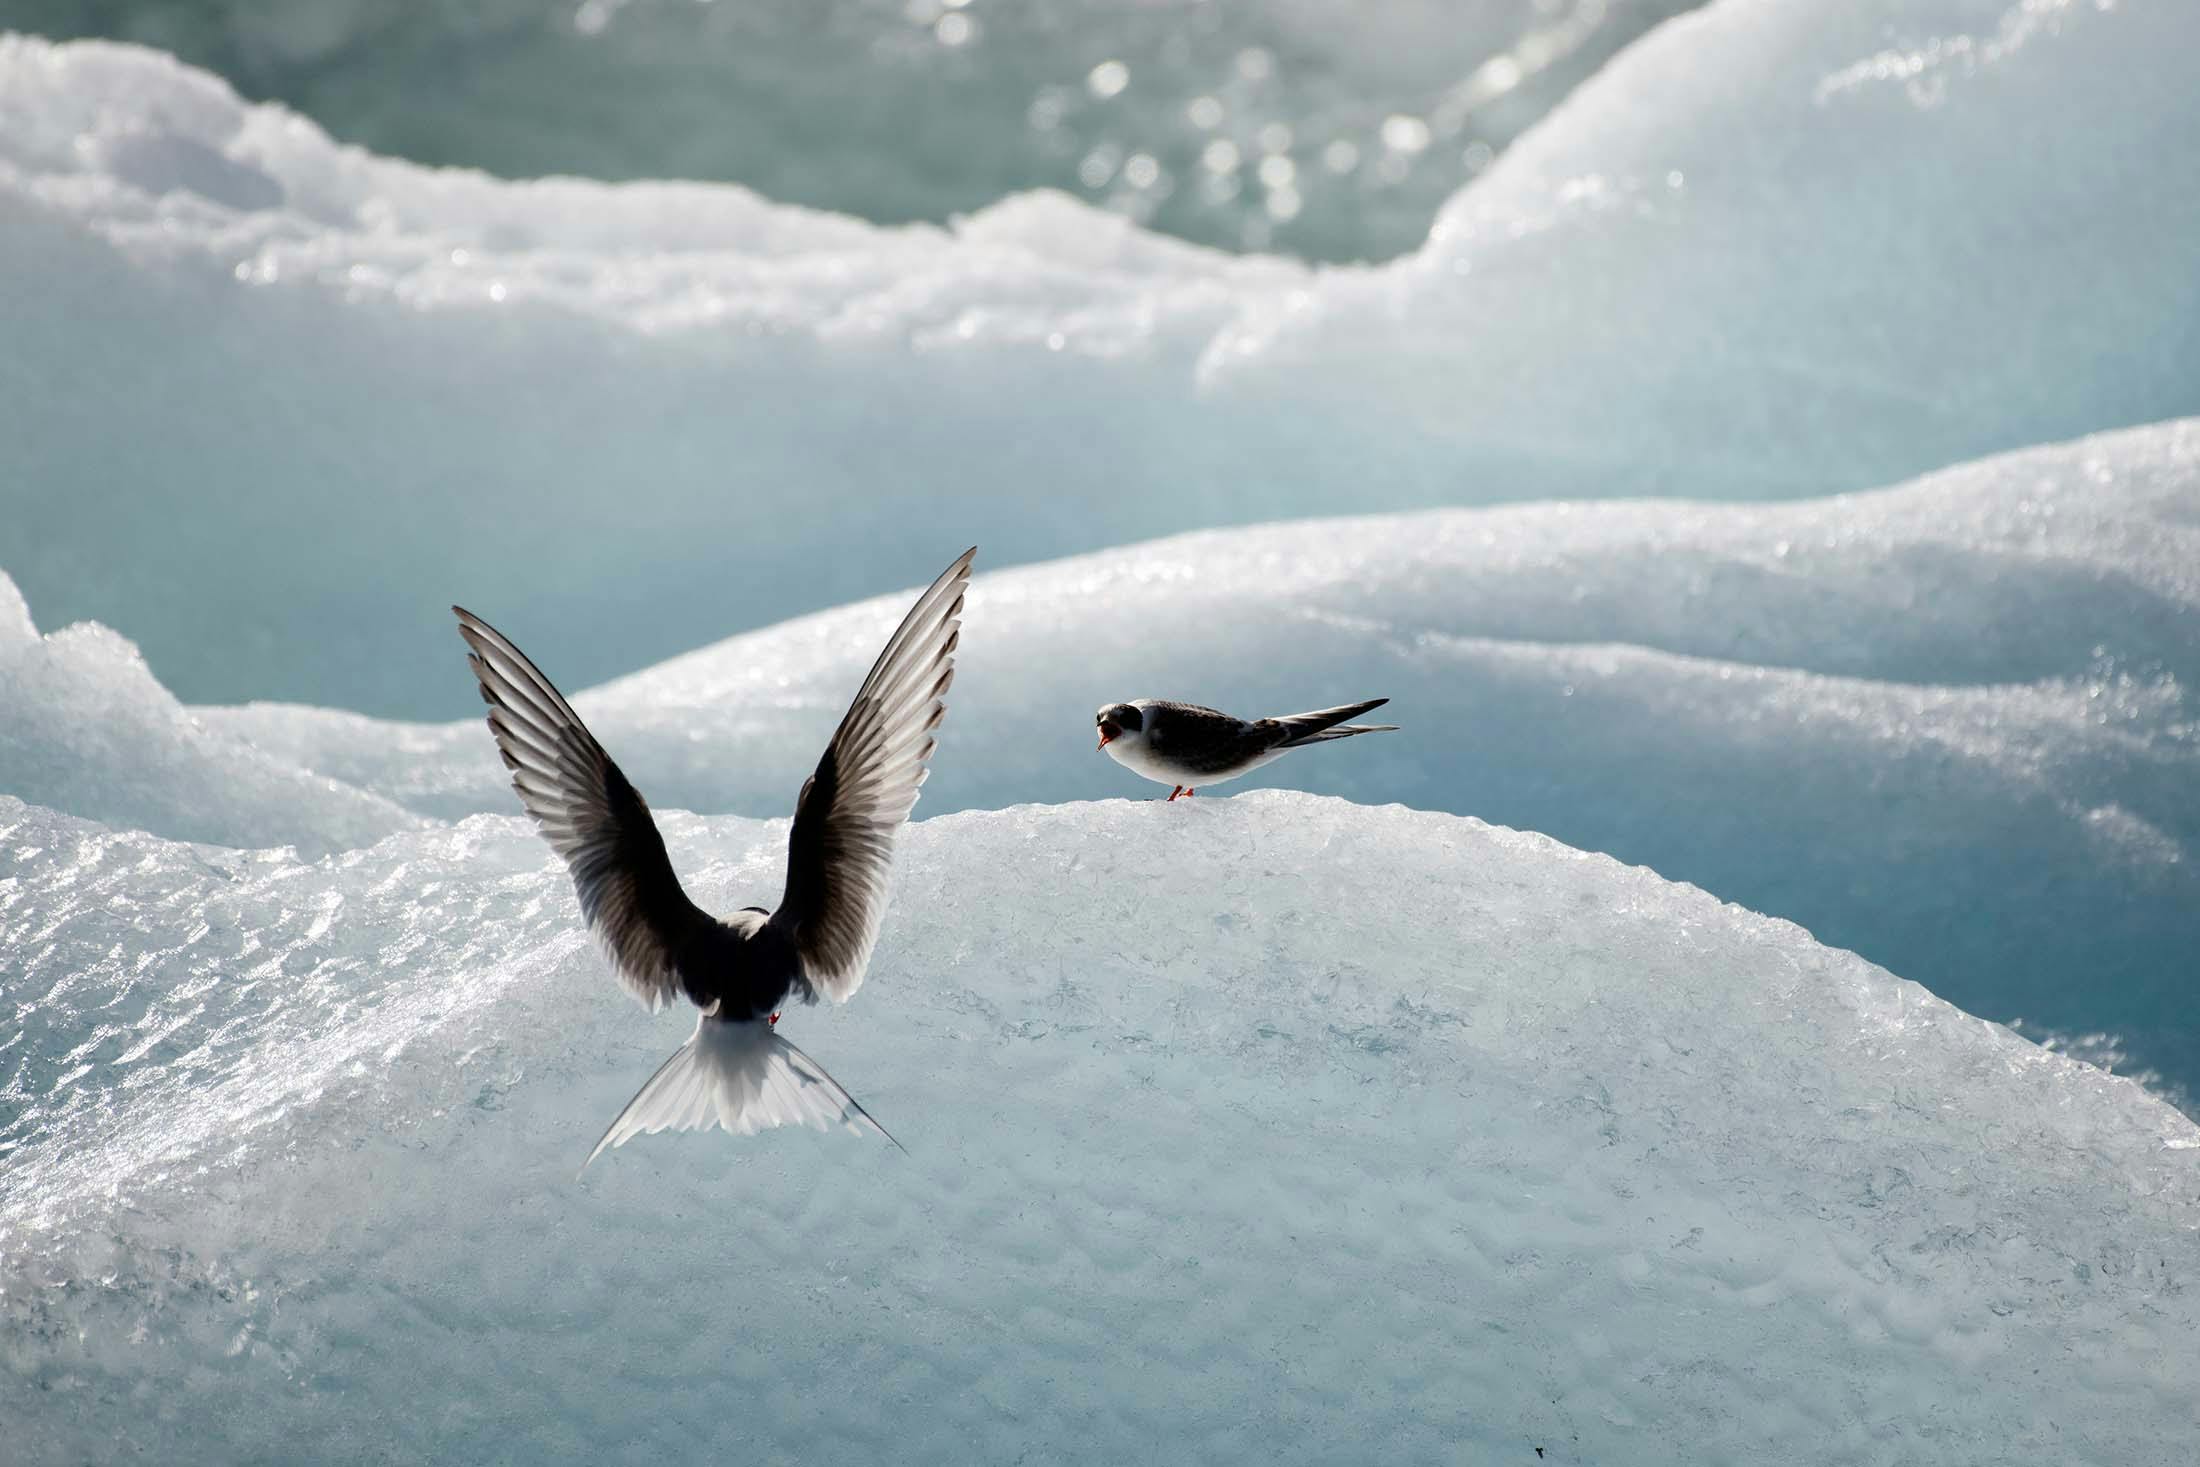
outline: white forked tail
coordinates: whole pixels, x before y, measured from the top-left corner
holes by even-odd
[[[805,1125],[827,1131],[837,1122],[858,1135],[869,1129],[900,1147],[895,1139],[819,1065],[762,1019],[728,1023],[708,1016],[700,1017],[694,1035],[661,1066],[615,1119],[584,1163],[582,1171],[608,1148],[619,1146],[635,1135],[670,1130],[707,1129],[714,1125],[743,1136],[786,1125]]]

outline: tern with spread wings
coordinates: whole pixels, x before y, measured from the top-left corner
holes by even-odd
[[[701,1010],[694,1035],[646,1083],[604,1134],[588,1160],[638,1134],[719,1126],[742,1135],[793,1123],[891,1136],[824,1069],[776,1031],[779,1011],[788,1000],[845,1002],[861,984],[878,935],[895,835],[917,798],[944,714],[974,547],[932,582],[887,642],[798,798],[790,835],[785,888],[776,911],[753,906],[719,919],[700,910],[683,891],[647,805],[555,687],[515,645],[473,614],[454,606],[495,739],[523,805],[571,872],[583,914],[624,985],[652,1011],[682,996]]]

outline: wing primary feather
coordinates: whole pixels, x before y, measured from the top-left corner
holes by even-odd
[[[799,799],[790,838],[786,891],[770,922],[793,939],[811,995],[845,1001],[860,986],[882,915],[895,831],[918,798],[945,711],[944,698],[952,683],[974,546],[954,562],[920,594],[875,659]]]
[[[652,1010],[679,994],[705,1002],[681,971],[679,953],[714,923],[686,898],[647,805],[554,685],[508,638],[465,609],[454,606],[472,670],[489,711],[486,720],[523,807],[568,868],[584,915],[624,985]]]

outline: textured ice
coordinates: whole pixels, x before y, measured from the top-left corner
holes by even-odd
[[[210,731],[153,678],[134,647],[105,627],[82,623],[41,638],[14,584],[0,572],[0,791],[124,828],[150,829],[175,837],[240,846],[294,844],[309,856],[369,843],[387,834],[429,823],[394,803],[243,746],[233,737]]]
[[[1212,349],[1246,356],[1233,390],[1283,389],[1332,362],[1352,362],[1330,405],[1413,411],[1463,439],[1457,471],[1474,479],[1551,481],[1561,459],[1578,481],[1673,493],[1738,492],[1760,498],[1808,486],[1856,487],[2009,447],[2194,412],[2200,383],[2200,282],[2185,244],[2200,232],[2200,91],[2149,48],[2187,53],[2200,35],[2200,8],[2170,0],[1877,0],[1791,5],[1735,0],[1679,18],[1631,47],[1445,206],[1423,250],[1391,271],[1333,274],[1295,310],[1242,318]]]
[[[973,592],[954,706],[923,810],[1154,793],[1093,749],[1091,710],[1118,696],[1185,696],[1256,714],[1385,695],[1401,733],[1295,754],[1245,780],[1477,815],[1639,862],[1859,951],[1977,1013],[2066,1035],[2120,1035],[2123,1061],[2200,1094],[2200,1025],[2190,1001],[2200,911],[2200,422],[2185,421],[1982,461],[1883,492],[1787,506],[1553,505],[1272,526],[1198,535],[980,577]],[[766,816],[785,813],[847,696],[908,600],[902,592],[719,644],[578,696],[583,714],[656,805]],[[512,809],[510,790],[477,717],[446,726],[395,725],[324,709],[199,709],[206,730],[436,817]],[[566,649],[528,620],[496,617],[557,678]],[[464,682],[453,638],[438,675]],[[933,557],[911,553],[909,580]]]
[[[365,155],[166,58],[126,47],[0,42],[0,277],[9,281],[0,436],[15,447],[0,512],[36,554],[5,557],[41,617],[97,617],[138,642],[164,681],[191,702],[275,696],[412,716],[458,712],[418,670],[441,647],[453,582],[563,646],[575,681],[593,682],[724,632],[871,593],[912,540],[984,541],[995,566],[1223,522],[1550,496],[1784,497],[1867,487],[2000,448],[2200,411],[2200,286],[2186,243],[2200,234],[2200,96],[2184,63],[2200,31],[2192,5],[1886,0],[1819,6],[1735,1],[1683,17],[1632,46],[1452,200],[1424,248],[1383,268],[1319,268],[1195,249],[1054,194],[1017,195],[947,227],[886,228],[770,202],[733,186],[510,183]]]
[[[288,102],[344,140],[425,163],[471,165],[502,175],[722,179],[785,202],[838,209],[878,221],[939,220],[1039,185],[1064,188],[1185,238],[1337,259],[1385,258],[1416,246],[1471,156],[1487,158],[1635,34],[1699,0],[1246,0],[1233,3],[1030,0],[971,8],[965,0],[769,0],[723,5],[679,0],[469,0],[463,5],[364,7],[347,0],[292,0],[275,11],[255,0],[10,0],[13,27],[54,37],[101,36],[158,46],[230,79],[245,96]]]
[[[876,1460],[2180,1463],[2200,1422],[2200,1131],[2154,1092],[2011,1034],[1996,1017],[2200,1089],[2191,954],[2200,948],[2200,423],[2175,422],[1965,466],[1892,491],[1780,506],[1561,503],[1214,532],[990,575],[972,596],[965,670],[927,809],[1145,791],[1089,747],[1101,698],[1175,692],[1259,712],[1385,694],[1406,732],[1296,756],[1261,777],[1547,830],[1286,793],[952,813],[913,828],[875,970],[857,1005],[786,1022],[911,1148],[807,1135],[643,1138],[572,1181],[590,1140],[687,1028],[626,1003],[577,929],[569,883],[509,804],[478,723],[399,724],[314,708],[181,705],[267,695],[442,718],[469,699],[444,604],[478,604],[573,687],[925,572],[972,539],[994,567],[1212,524],[1564,495],[1791,498],[1874,485],[1995,449],[2200,410],[2200,98],[2188,76],[2200,11],[2163,0],[1725,0],[1637,45],[1452,200],[1422,249],[1386,266],[1340,270],[1196,249],[1056,195],[1017,196],[945,227],[884,228],[723,187],[503,181],[371,156],[153,52],[0,42],[0,879],[0,1458],[33,1462]],[[581,706],[662,812],[675,857],[707,906],[771,899],[793,792],[900,594],[723,642],[584,695]],[[296,9],[281,35],[372,17]]]
[[[1226,1461],[1453,1460],[1664,1463],[2181,1460],[2195,1418],[2200,1129],[2132,1084],[2042,1050],[1794,929],[1606,859],[1456,817],[1262,792],[1188,807],[1119,803],[946,816],[912,828],[878,960],[857,1005],[785,1021],[908,1143],[910,1154],[837,1136],[645,1138],[571,1181],[590,1139],[687,1023],[628,1004],[579,935],[569,886],[520,819],[486,816],[317,862],[176,845],[0,801],[0,971],[31,998],[10,1041],[0,1205],[0,1402],[14,1459],[211,1461],[564,1460]],[[669,844],[706,905],[735,905],[772,885],[785,824],[671,816]]]

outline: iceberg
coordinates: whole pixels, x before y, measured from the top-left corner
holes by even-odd
[[[2198,1421],[2200,1033],[2187,991],[2200,922],[2200,295],[2195,12],[2156,0],[1718,0],[1635,44],[1455,193],[1416,251],[1365,267],[1218,252],[1044,191],[937,224],[881,225],[722,185],[502,179],[375,155],[156,51],[0,35],[0,995],[0,1421],[25,1461],[980,1460],[2178,1463]],[[580,930],[570,880],[514,806],[476,718],[447,603],[477,606],[544,662],[654,805],[692,895],[718,911],[774,895],[794,792],[905,595],[880,596],[974,539],[987,550],[929,806],[900,839],[897,894],[859,1002],[784,1019],[909,1149],[812,1134],[641,1137],[574,1179],[591,1140],[688,1022],[626,1003]],[[1401,732],[1296,756],[1228,796],[1160,804],[1090,747],[1099,702],[1159,693],[1263,712],[1386,695]],[[310,49],[364,12],[297,10],[276,33]]]
[[[850,1074],[910,1151],[811,1133],[642,1139],[572,1180],[596,1129],[685,1020],[628,1004],[579,935],[569,884],[523,820],[486,815],[322,859],[179,845],[0,799],[0,968],[25,995],[0,1121],[0,1399],[23,1460],[616,1460],[635,1454],[1107,1462],[1156,1453],[1223,1462],[1473,1458],[1646,1463],[2175,1460],[2192,1439],[2200,1128],[2132,1083],[2050,1053],[1802,932],[1633,867],[1469,819],[1264,790],[1173,807],[1126,802],[960,813],[909,828],[884,938],[857,1004],[788,1016],[805,1047]],[[735,906],[777,873],[785,822],[668,816],[671,854],[706,905]]]
[[[0,572],[0,790],[40,805],[56,807],[122,829],[147,829],[183,839],[237,846],[289,845],[309,856],[365,845],[393,832],[421,828],[429,822],[396,803],[254,750],[231,736],[208,728],[156,681],[133,646],[106,627],[84,622],[41,638],[15,585]]]
[[[2008,448],[2193,413],[2200,283],[2180,261],[2200,226],[2200,160],[2185,143],[2200,125],[2200,96],[2153,47],[2182,51],[2200,36],[2200,10],[2113,0],[1865,0],[1831,5],[1725,0],[1669,22],[1627,49],[1446,204],[1421,251],[1384,271],[1336,272],[1287,308],[1244,313],[1213,344],[1237,391],[1282,390],[1321,372],[1329,406],[1410,414],[1461,442],[1452,470],[1465,480],[1758,498],[1866,486]]]
[[[1632,45],[1450,200],[1422,248],[1380,267],[1326,267],[1196,248],[1054,193],[1018,194],[944,226],[883,227],[714,185],[497,179],[369,155],[168,57],[122,45],[0,40],[0,270],[10,282],[0,433],[18,448],[0,499],[12,536],[3,561],[41,616],[101,620],[137,643],[162,681],[191,703],[270,697],[422,718],[462,708],[425,678],[455,586],[566,649],[572,680],[592,684],[733,630],[840,603],[909,573],[892,558],[913,539],[984,543],[998,566],[1219,524],[1548,497],[1797,498],[1865,488],[2006,448],[2200,412],[2200,294],[2183,243],[2200,233],[2200,102],[2181,63],[2200,31],[2190,6],[1899,0],[1812,7],[1731,0],[1678,19]]]
[[[2129,1066],[2200,1094],[2200,1031],[2185,993],[2200,926],[2200,422],[2185,420],[1986,460],[1883,491],[1791,505],[1557,504],[1287,524],[1195,535],[980,576],[973,591],[953,710],[923,811],[1152,793],[1093,749],[1092,710],[1117,698],[1177,695],[1253,714],[1384,695],[1401,733],[1300,754],[1247,780],[1480,816],[1635,861],[1863,953],[1974,1012],[2065,1038],[2114,1034]],[[901,592],[708,647],[577,696],[580,712],[657,806],[782,816],[906,595]],[[514,808],[481,723],[394,725],[338,711],[264,705],[195,711],[208,734],[438,819]],[[515,621],[506,628],[558,679],[565,649]],[[446,634],[441,676],[464,683],[455,637]]]
[[[2200,1093],[2200,1030],[2184,990],[2200,927],[2200,537],[2200,422],[2185,420],[1987,460],[1884,491],[1791,505],[1561,504],[1362,518],[1209,532],[979,577],[953,707],[923,811],[1150,794],[1092,748],[1092,709],[1121,696],[1184,696],[1254,713],[1385,695],[1404,730],[1356,747],[1312,750],[1247,781],[1480,816],[1651,866],[1911,976],[1970,1011],[2076,1046],[2183,1099]],[[242,847],[294,844],[306,856],[348,848],[415,823],[516,808],[478,716],[438,726],[286,705],[181,709],[112,633],[90,626],[36,639],[22,617],[0,660],[0,791],[121,827]],[[782,817],[907,594],[897,593],[707,647],[576,696],[582,714],[656,807]],[[566,647],[498,610],[494,617],[567,686]],[[449,626],[421,678],[467,685],[461,646]]]

